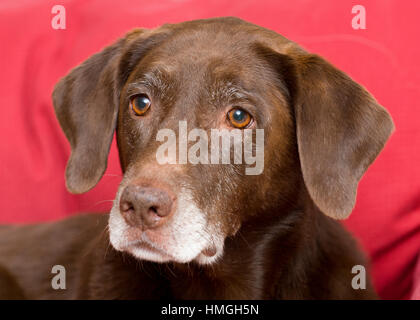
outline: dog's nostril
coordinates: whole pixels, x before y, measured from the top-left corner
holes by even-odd
[[[156,214],[158,214],[158,210],[156,206],[152,206],[149,208],[149,212]]]
[[[120,207],[121,211],[127,212],[132,211],[134,211],[134,207],[133,207],[132,203],[128,202],[122,202]]]

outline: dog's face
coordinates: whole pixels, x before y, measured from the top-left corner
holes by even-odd
[[[109,148],[115,128],[124,177],[119,188],[109,220],[110,241],[116,249],[128,252],[141,259],[162,262],[166,261],[212,263],[222,256],[225,237],[234,236],[243,224],[265,215],[281,215],[281,208],[297,200],[300,180],[304,181],[305,189],[321,211],[334,218],[345,218],[353,208],[358,181],[382,148],[393,128],[389,115],[364,89],[319,57],[307,53],[293,43],[275,33],[234,18],[222,18],[169,25],[153,30],[136,30],[76,68],[56,86],[53,96],[57,116],[72,147],[72,154],[67,167],[66,177],[69,190],[76,193],[85,192],[96,184],[104,172]],[[229,161],[215,163],[210,160],[215,153],[222,154],[227,145]],[[213,130],[221,133],[220,149],[213,149]],[[231,134],[241,138],[223,146],[223,138]],[[254,172],[248,175],[251,165],[245,158],[254,155]],[[238,143],[241,160],[236,161]]]

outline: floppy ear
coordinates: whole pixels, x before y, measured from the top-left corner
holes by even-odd
[[[52,96],[55,112],[61,126],[71,146],[71,155],[66,168],[66,181],[67,189],[73,193],[83,193],[94,187],[102,176],[106,169],[108,155],[116,125],[119,100],[119,92],[122,85],[128,77],[129,72],[132,65],[129,58],[121,63],[124,48],[130,45],[139,46],[134,41],[145,29],[136,29],[112,45],[107,47],[100,52],[92,56],[73,70],[56,84]],[[118,71],[120,63],[124,65],[123,71]]]
[[[94,55],[80,65],[75,68],[66,76],[59,81],[55,87],[52,97],[56,115],[63,130],[71,146],[71,155],[66,168],[66,181],[67,189],[73,193],[83,193],[95,186],[102,176],[106,169],[108,153],[116,124],[118,105],[115,95],[115,73],[123,44],[123,39]]]
[[[271,61],[276,56],[277,71],[283,73],[281,77],[289,89],[291,103],[294,107],[297,141],[300,161],[304,182],[309,194],[316,205],[324,214],[336,219],[344,219],[350,214],[355,204],[357,187],[360,179],[382,149],[394,129],[392,119],[388,113],[363,87],[356,83],[348,76],[317,55],[308,54],[300,50],[288,55],[268,53],[267,49],[263,49]]]

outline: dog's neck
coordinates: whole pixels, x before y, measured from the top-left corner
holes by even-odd
[[[298,210],[293,212],[277,213],[277,217],[268,223],[266,217],[260,221],[254,219],[251,223],[243,225],[236,235],[226,239],[224,253],[222,257],[214,264],[201,266],[193,263],[188,265],[173,265],[168,275],[171,285],[172,294],[177,298],[196,299],[268,299],[282,296],[282,291],[297,292],[292,290],[285,290],[286,287],[293,288],[298,284],[294,282],[298,278],[300,282],[308,276],[306,268],[302,264],[318,253],[317,248],[317,224],[322,223],[323,218],[319,212]],[[198,290],[198,288],[206,288],[206,291]],[[279,217],[279,213],[285,218]],[[281,283],[281,288],[277,285]]]

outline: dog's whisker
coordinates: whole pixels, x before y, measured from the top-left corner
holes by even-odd
[[[101,204],[111,202],[109,203],[114,203],[115,199],[111,199],[113,200],[101,200],[93,204],[93,208],[94,207]]]

